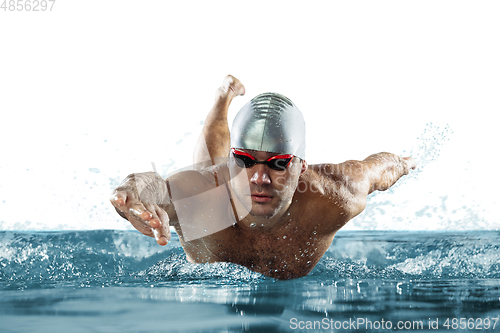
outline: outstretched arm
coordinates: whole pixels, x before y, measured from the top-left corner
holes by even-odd
[[[343,205],[344,212],[343,213],[346,218],[345,222],[354,217],[363,211],[366,205],[367,196],[374,191],[383,191],[388,189],[400,178],[404,175],[408,174],[410,169],[416,168],[416,161],[411,157],[401,157],[394,154],[384,152],[372,155],[361,161],[350,160],[339,164],[318,165],[319,172],[330,179],[332,188],[335,195],[331,196],[335,202],[338,196],[342,197],[342,201],[350,203]]]
[[[410,169],[415,169],[416,165],[415,159],[411,157],[404,157],[404,158],[394,154],[384,152],[369,156],[365,160],[361,161],[361,173],[356,180],[360,183],[356,186],[360,186],[359,190],[367,195],[375,191],[384,191],[391,187],[394,184],[404,175],[408,174]]]

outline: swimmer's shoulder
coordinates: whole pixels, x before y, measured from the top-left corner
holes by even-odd
[[[320,164],[310,165],[305,175],[308,182],[313,182],[319,190],[327,196],[335,200],[339,198],[343,200],[357,199],[362,193],[359,193],[359,177],[363,171],[357,161],[347,161],[339,164]]]
[[[302,180],[308,182],[312,182],[322,186],[323,187],[330,187],[333,185],[342,185],[345,177],[340,171],[339,164],[328,164],[313,164],[308,166],[308,169],[301,177]]]
[[[351,160],[338,164],[318,164],[310,166],[311,175],[311,179],[318,184],[323,193],[333,204],[342,203],[341,207],[345,216],[351,218],[359,214],[366,207],[366,193],[360,191],[362,179],[363,169],[362,164],[358,161]]]
[[[350,187],[355,183],[364,179],[364,173],[363,162],[353,160],[349,160],[342,163],[335,164],[329,163],[310,165],[309,168],[314,175],[318,178],[323,180],[327,180],[341,186],[345,186]]]

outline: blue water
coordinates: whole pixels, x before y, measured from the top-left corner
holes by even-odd
[[[469,332],[479,328],[500,331],[500,282],[500,231],[432,232],[340,231],[329,250],[310,275],[296,280],[280,281],[265,277],[240,266],[226,263],[196,265],[188,263],[175,233],[170,244],[165,247],[157,246],[154,240],[132,231],[107,231],[53,232],[0,232],[0,332],[288,332],[293,331],[326,332],[338,325],[346,325],[337,332],[364,331],[388,332],[389,320],[394,331],[398,323],[409,328],[414,322],[419,331],[446,331],[460,330],[460,318],[466,318]],[[349,323],[360,323],[354,329]]]

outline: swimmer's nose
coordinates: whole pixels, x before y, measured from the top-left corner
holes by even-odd
[[[258,185],[270,184],[271,180],[265,166],[261,164],[257,164],[253,169],[253,174],[250,180],[250,182],[254,183]]]

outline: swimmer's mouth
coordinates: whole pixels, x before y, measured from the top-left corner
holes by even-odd
[[[257,202],[264,203],[271,201],[272,197],[272,196],[265,195],[253,194],[251,196],[253,201]]]

